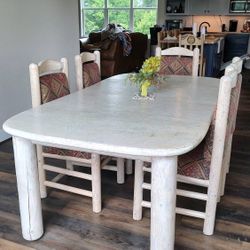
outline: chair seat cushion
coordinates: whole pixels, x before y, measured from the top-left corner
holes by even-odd
[[[204,157],[204,148],[206,147],[205,142],[202,142],[201,144],[191,151],[185,154],[178,157],[178,174],[180,175],[201,179],[206,180],[210,179],[209,178],[211,159]]]
[[[84,87],[87,87],[92,85],[96,83],[101,81],[101,78],[99,68],[97,64],[93,62],[89,62],[91,63],[83,63],[82,68],[83,75],[83,79]]]
[[[61,97],[70,94],[70,92],[67,77],[64,73],[51,73],[41,76],[40,77],[39,81],[40,79],[41,99],[41,103],[43,104]]]
[[[182,56],[181,57],[177,56],[162,56],[161,59],[161,63],[159,73],[161,75],[192,75],[192,67],[193,59],[192,57],[188,57]]]
[[[64,156],[74,157],[78,158],[87,159],[91,159],[91,153],[84,152],[72,150],[62,149],[54,147],[51,147],[43,146],[43,152],[46,153],[59,155]]]
[[[209,178],[210,169],[212,153],[213,145],[214,130],[215,116],[215,111],[213,117],[211,124],[207,133],[205,137],[200,144],[191,151],[185,154],[178,156],[178,162],[177,173],[180,175],[204,180],[208,180]],[[150,167],[152,163],[146,162],[144,164],[145,167]]]

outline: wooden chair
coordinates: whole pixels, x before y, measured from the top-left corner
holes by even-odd
[[[46,187],[50,187],[90,197],[92,197],[93,204],[93,211],[97,213],[101,211],[101,178],[100,173],[101,169],[101,165],[105,165],[109,160],[109,158],[104,158],[97,154],[93,153],[92,154],[73,150],[60,149],[60,148],[37,145],[37,154],[39,177],[41,198],[45,198],[47,195]],[[68,66],[66,58],[62,58],[61,61],[48,60],[40,62],[39,64],[30,64],[29,68],[32,100],[32,107],[35,108],[43,104],[64,96],[70,94],[68,82]],[[65,175],[75,177],[91,181],[92,187],[92,191],[87,190],[74,187],[57,182]],[[49,158],[62,160],[66,160],[66,169],[51,165],[45,163],[45,158]],[[74,170],[73,163],[74,165],[91,167],[91,174],[84,173]],[[47,179],[45,171],[57,173],[57,175],[51,180]],[[124,163],[123,159],[119,159],[118,164],[118,168],[122,170]],[[124,180],[124,172],[122,176]]]
[[[172,30],[168,31],[164,30],[158,32],[157,35],[157,39],[158,47],[163,48],[161,49],[168,48],[175,46],[178,46],[178,42],[179,30],[175,29],[177,30]]]
[[[198,74],[199,49],[197,48],[196,47],[193,51],[185,48],[179,47],[174,47],[167,49],[163,50],[162,51],[160,47],[156,47],[156,56],[161,56],[161,64],[159,74],[162,75],[188,75],[197,76]]]
[[[214,230],[215,214],[220,190],[223,161],[223,156],[225,148],[226,138],[228,138],[228,129],[230,122],[229,116],[230,102],[232,102],[231,96],[231,92],[235,87],[237,79],[237,74],[233,66],[229,66],[226,71],[226,75],[221,78],[218,98],[217,107],[208,132],[202,142],[194,149],[188,153],[178,157],[178,168],[177,181],[182,184],[181,188],[177,188],[177,195],[200,200],[206,202],[205,212],[198,211],[181,207],[176,207],[176,213],[194,217],[204,219],[203,233],[207,235],[212,235]],[[151,204],[150,202],[143,200],[143,189],[151,190],[151,184],[144,182],[144,172],[151,172],[151,163],[144,163],[141,161],[136,161],[135,173],[134,200],[133,218],[139,221],[142,217],[142,207],[146,207],[150,208]],[[206,193],[198,191],[194,191],[184,185],[189,184],[198,187],[206,188]],[[242,81],[240,77],[238,81]]]
[[[80,90],[82,89],[90,86],[101,81],[100,62],[100,52],[98,51],[94,51],[94,53],[88,52],[84,52],[79,55],[75,55],[75,67],[76,73],[77,89]],[[117,183],[121,184],[124,183],[124,173],[125,169],[124,164],[124,159],[113,158],[109,160],[112,160],[118,163],[117,164],[116,166],[106,164],[102,166],[102,170],[103,169],[114,171],[117,171]],[[132,171],[128,169],[128,162],[126,168],[126,173],[130,173]]]
[[[75,65],[76,75],[77,89],[80,90],[83,88],[90,86],[100,81],[101,81],[100,60],[100,52],[98,51],[94,51],[93,53],[89,52],[84,52],[79,55],[75,55]]]
[[[205,69],[204,50],[204,45],[205,37],[203,36],[199,37],[201,38],[196,37],[192,34],[188,34],[184,35],[179,35],[179,46],[182,47],[192,50],[195,48],[199,48],[200,53],[199,60],[199,76],[205,76]]]
[[[239,101],[241,89],[242,77],[241,73],[242,69],[243,60],[239,57],[235,57],[234,59],[233,57],[232,63],[230,68],[226,68],[225,73],[225,75],[230,75],[232,70],[234,69],[237,73],[238,74],[237,81],[235,88],[233,88],[231,95],[231,97],[229,113],[230,120],[227,134],[229,135],[226,139],[224,155],[223,160],[223,165],[221,179],[221,186],[220,195],[223,196],[225,187],[226,175],[229,171],[230,160],[231,154],[232,142],[233,138],[233,134],[235,130],[237,113]]]

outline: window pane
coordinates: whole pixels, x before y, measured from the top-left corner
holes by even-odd
[[[156,23],[156,10],[135,10],[134,13],[134,31],[137,32],[141,32],[145,34],[149,34],[149,28],[154,26]]]
[[[129,29],[129,10],[125,11],[127,10],[109,10],[109,23],[114,23],[119,24],[126,29]]]
[[[84,16],[83,20],[84,26],[84,35],[88,35],[91,31],[95,31],[100,30],[104,27],[104,11],[102,10],[84,10]]]
[[[157,7],[157,0],[134,0],[134,7],[138,8],[139,6],[139,8],[142,7]]]
[[[130,0],[108,0],[108,7],[116,8],[117,7],[124,7],[129,8],[130,6]]]
[[[104,6],[104,1],[106,0],[81,0],[81,6],[84,8],[103,8]]]

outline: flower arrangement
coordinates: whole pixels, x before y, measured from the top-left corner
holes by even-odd
[[[161,61],[160,57],[151,57],[144,61],[144,62],[141,69],[140,69],[139,73],[136,73],[130,74],[129,78],[131,82],[135,83],[140,85],[140,93],[143,97],[147,96],[147,92],[148,88],[152,85],[156,85],[158,83],[157,78],[157,74],[160,68],[160,61]]]

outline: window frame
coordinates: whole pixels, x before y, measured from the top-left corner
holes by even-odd
[[[134,0],[129,0],[130,2],[130,6],[128,7],[108,7],[108,1],[110,0],[104,0],[104,6],[103,8],[99,7],[95,8],[91,7],[84,8],[84,9],[89,10],[96,10],[96,11],[100,10],[104,12],[104,27],[106,27],[108,25],[109,21],[109,10],[129,10],[129,25],[128,29],[132,31],[133,33],[134,29],[134,14],[135,10],[156,10],[156,23],[158,19],[158,12],[159,0],[156,0],[156,7],[134,7]],[[88,34],[85,34],[84,29],[83,20],[84,22],[84,15],[82,11],[82,7],[81,0],[79,0],[79,27],[80,37],[83,38],[84,38],[88,37]]]

